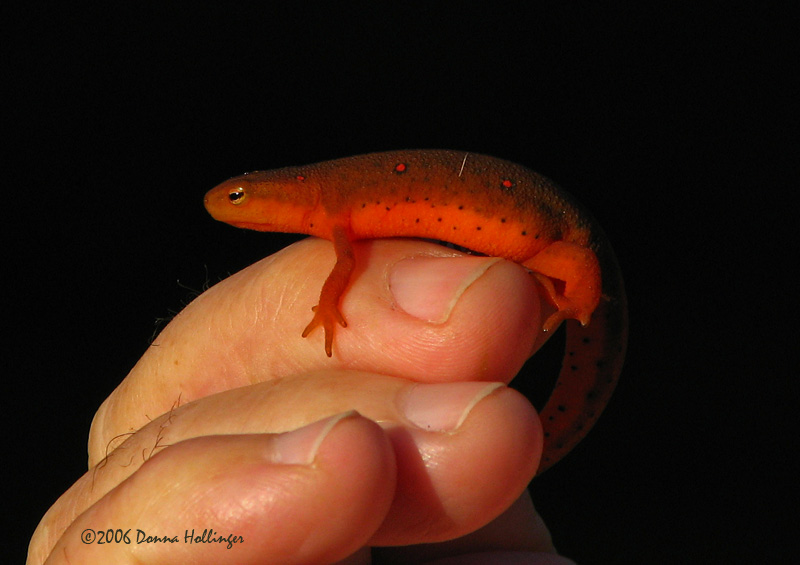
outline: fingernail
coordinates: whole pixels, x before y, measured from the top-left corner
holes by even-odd
[[[407,313],[419,319],[434,323],[443,323],[448,320],[453,308],[467,288],[493,265],[503,259],[491,257],[421,257],[417,256],[402,260],[393,266],[389,279],[390,288],[398,306]]]
[[[470,382],[452,383],[416,384],[407,389],[398,399],[400,408],[408,420],[418,427],[426,430],[446,432],[456,430],[461,426],[475,406],[483,399],[499,388],[504,387],[504,383]]]
[[[339,422],[343,420],[358,414],[354,409],[310,424],[296,430],[280,434],[274,438],[270,455],[270,462],[291,465],[311,465],[314,461],[321,445],[325,439]]]

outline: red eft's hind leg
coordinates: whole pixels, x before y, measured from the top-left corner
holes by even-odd
[[[590,249],[576,244],[560,241],[552,243],[533,257],[524,262],[523,266],[533,271],[535,275],[547,292],[550,299],[559,310],[544,321],[543,330],[553,332],[564,319],[576,319],[584,326],[588,325],[592,314],[599,303],[601,288],[601,272],[597,257]],[[563,284],[563,288],[556,288],[553,279]]]
[[[628,333],[627,304],[622,277],[612,251],[608,248],[603,250],[599,261],[602,265],[602,281],[595,282],[584,280],[581,284],[602,286],[603,292],[591,316],[591,323],[583,326],[581,316],[569,315],[577,320],[566,320],[566,349],[560,373],[552,393],[540,414],[545,434],[542,458],[537,474],[541,473],[559,460],[583,438],[601,414],[616,386],[624,359]],[[580,302],[580,289],[570,292],[570,280],[566,279],[564,295],[573,303]],[[551,273],[557,271],[569,275],[569,269],[563,264],[557,269],[551,270],[548,265],[543,265]],[[546,292],[558,292],[551,280]],[[553,302],[559,305],[558,296]],[[543,278],[540,272],[536,278]],[[572,262],[579,266],[580,262]]]
[[[318,305],[313,308],[314,316],[301,335],[306,338],[316,327],[322,325],[325,335],[325,350],[328,357],[332,357],[332,346],[335,327],[337,323],[343,327],[347,326],[346,321],[339,309],[340,300],[348,285],[355,266],[355,259],[352,245],[345,229],[341,226],[334,226],[332,239],[337,259],[336,264],[326,280],[322,288]]]
[[[552,393],[540,414],[545,434],[543,455],[538,473],[542,472],[559,460],[583,438],[600,415],[614,390],[624,357],[627,334],[627,311],[623,283],[613,256],[606,257],[602,273],[599,259],[590,249],[566,242],[554,242],[522,265],[532,270],[545,290],[548,297],[558,310],[543,323],[543,330],[552,333],[564,319],[567,325],[566,351],[559,376]]]

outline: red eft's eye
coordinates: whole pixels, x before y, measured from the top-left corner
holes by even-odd
[[[230,190],[228,197],[230,202],[235,205],[239,205],[243,203],[246,199],[246,193],[242,187],[237,187]]]

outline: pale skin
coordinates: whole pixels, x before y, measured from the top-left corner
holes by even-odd
[[[322,331],[300,338],[334,259],[331,243],[310,237],[216,285],[193,302],[169,324],[95,416],[89,436],[89,469],[46,514],[30,542],[28,563],[314,563],[427,562],[459,555],[446,563],[470,563],[468,552],[500,551],[492,557],[481,554],[480,563],[571,563],[555,554],[548,531],[531,504],[526,488],[536,471],[542,447],[542,429],[534,409],[524,397],[505,386],[542,339],[540,322],[550,313],[534,278],[517,264],[496,259],[471,257],[421,241],[387,240],[356,243],[358,270],[341,306],[349,327],[337,329],[332,359],[325,356]],[[82,543],[84,530],[131,529],[134,543]],[[242,536],[235,545],[184,542],[184,532],[212,528],[219,537]],[[152,536],[179,537],[179,543],[135,543],[137,529]]]

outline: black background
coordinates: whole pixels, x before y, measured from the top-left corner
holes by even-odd
[[[726,4],[703,3],[703,7],[531,7],[529,3],[391,5],[348,7],[341,3],[297,9],[143,7],[139,4],[88,13],[72,5],[14,15],[5,42],[4,191],[6,327],[4,418],[9,445],[6,464],[27,501],[10,509],[13,546],[23,550],[40,516],[85,469],[87,428],[96,409],[142,354],[155,330],[203,288],[295,240],[297,236],[246,233],[211,221],[202,207],[203,192],[231,175],[387,149],[450,148],[489,154],[522,163],[558,181],[594,212],[613,242],[626,277],[632,321],[628,361],[617,393],[594,432],[568,458],[532,484],[532,495],[563,553],[583,563],[741,562],[788,556],[794,530],[790,462],[797,448],[790,384],[797,375],[797,340],[774,320],[791,320],[795,301],[788,272],[798,262],[790,214],[796,180],[779,172],[798,155],[788,144],[790,93],[782,81],[796,61],[785,42],[791,23],[787,15],[763,11],[732,14]]]

